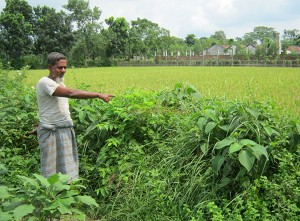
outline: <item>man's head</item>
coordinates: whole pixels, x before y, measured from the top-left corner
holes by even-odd
[[[67,60],[66,56],[58,52],[50,52],[52,53],[48,54],[47,61],[48,66],[52,66],[56,65],[56,63],[60,60]]]
[[[63,82],[63,78],[66,71],[67,65],[67,57],[62,54],[57,52],[53,52],[48,55],[47,60],[48,68],[50,72],[49,75],[49,77],[57,82]]]

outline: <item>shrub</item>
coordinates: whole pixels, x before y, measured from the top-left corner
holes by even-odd
[[[110,219],[122,219],[138,220],[139,218],[159,220],[163,219],[178,220],[189,220],[196,217],[206,220],[213,219],[233,218],[239,220],[247,220],[251,213],[259,218],[263,211],[265,217],[270,217],[274,215],[274,206],[262,197],[256,198],[252,189],[262,192],[262,186],[258,186],[262,175],[273,185],[278,185],[273,177],[283,172],[278,169],[283,159],[279,159],[281,150],[287,149],[295,156],[299,140],[292,143],[292,137],[299,136],[296,122],[283,116],[277,116],[274,104],[256,102],[252,100],[245,102],[203,98],[193,87],[177,84],[174,90],[157,93],[149,93],[133,90],[105,105],[101,105],[98,101],[83,101],[72,103],[72,114],[79,117],[74,119],[81,149],[81,172],[95,198],[101,198],[100,210],[98,216],[104,216]],[[284,208],[287,209],[296,205],[293,194],[288,196]],[[111,213],[104,213],[105,204],[111,202],[115,205]],[[290,214],[286,213],[285,217],[292,218],[299,212],[295,210]],[[263,205],[261,209],[249,205]],[[291,186],[296,189],[296,181]],[[276,192],[269,192],[270,197]],[[296,162],[297,158],[293,158],[292,162]],[[293,179],[299,179],[297,174]],[[281,192],[282,198],[285,194]],[[279,206],[276,210],[280,211]]]
[[[28,66],[31,69],[41,69],[46,67],[47,66],[44,61],[45,60],[40,58],[42,57],[36,55],[30,54],[32,55],[26,55],[22,57],[23,63],[24,61],[24,66]]]
[[[27,134],[33,129],[33,125],[37,123],[37,109],[35,92],[34,88],[28,88],[24,86],[22,82],[26,75],[26,69],[19,71],[5,71],[0,69],[0,106],[1,110],[0,115],[1,119],[0,124],[0,161],[5,164],[10,172],[4,175],[11,183],[16,183],[16,174],[30,175],[33,172],[38,172],[38,161],[39,155],[35,136]]]
[[[85,215],[83,211],[81,211],[83,205],[94,206],[98,206],[94,199],[86,195],[80,195],[80,189],[84,187],[73,181],[68,185],[67,182],[69,178],[67,175],[57,174],[52,175],[47,179],[38,174],[34,174],[34,179],[23,176],[17,176],[22,182],[20,187],[13,188],[9,188],[6,186],[0,186],[0,193],[1,191],[0,200],[1,204],[0,211],[0,217],[2,221],[24,220],[22,219],[31,220],[41,220],[39,221],[58,219],[64,216],[64,219],[77,220],[85,220]]]
[[[300,129],[299,120],[278,114],[275,104],[267,102],[258,102],[252,99],[245,101],[236,101],[214,98],[205,98],[192,86],[178,83],[174,89],[157,92],[148,92],[129,90],[124,94],[116,97],[109,103],[105,104],[98,100],[69,100],[79,146],[80,162],[80,172],[85,188],[80,192],[92,196],[99,205],[99,209],[83,210],[96,219],[107,220],[251,220],[296,220],[299,215],[299,151]],[[20,74],[1,71],[1,98],[2,118],[0,132],[0,157],[9,172],[1,175],[4,167],[0,167],[1,182],[20,191],[25,191],[29,194],[35,191],[47,182],[37,175],[32,179],[27,177],[38,173],[38,151],[36,139],[33,135],[27,136],[26,131],[31,131],[31,124],[37,121],[36,111],[35,91],[22,85],[25,70]],[[13,189],[11,193],[3,184],[1,190],[2,202],[9,203],[20,197]],[[8,216],[13,216],[14,207],[10,209],[1,207]],[[58,207],[54,211],[46,209],[56,217],[62,214]],[[28,212],[23,217],[33,214],[33,207],[26,206]]]

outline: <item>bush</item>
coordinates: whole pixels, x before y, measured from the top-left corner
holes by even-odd
[[[0,69],[0,104],[1,110],[0,115],[1,119],[0,124],[0,161],[6,165],[10,173],[5,174],[5,179],[9,180],[13,185],[16,181],[16,174],[30,175],[33,172],[38,172],[38,163],[39,153],[37,147],[37,142],[35,136],[27,134],[34,129],[33,125],[37,123],[37,110],[36,97],[34,88],[28,88],[24,86],[22,82],[26,75],[26,69],[19,71],[5,71]]]
[[[129,90],[124,94],[115,98],[109,103],[105,104],[96,100],[69,100],[78,140],[80,159],[80,172],[85,188],[81,190],[83,194],[92,196],[99,205],[99,209],[85,210],[92,218],[104,220],[251,220],[297,220],[299,216],[299,196],[300,166],[299,151],[300,129],[299,119],[294,119],[283,115],[279,116],[273,103],[258,102],[251,99],[247,101],[233,101],[215,98],[205,98],[190,85],[177,84],[174,89],[154,93],[133,90]],[[0,100],[2,121],[0,127],[0,159],[10,173],[1,174],[4,168],[0,167],[1,183],[16,188],[22,188],[24,180],[29,193],[33,191],[31,183],[38,182],[41,186],[40,177],[35,175],[34,181],[27,177],[39,173],[39,153],[35,136],[25,134],[37,120],[37,110],[34,89],[25,87],[22,83],[26,70],[14,73],[1,70],[1,93]],[[2,187],[0,196],[8,191],[6,187]],[[12,196],[17,196],[13,191]]]
[[[1,204],[0,211],[0,217],[2,221],[23,220],[23,219],[30,220],[38,220],[43,221],[47,220],[60,219],[62,216],[64,219],[75,220],[85,220],[85,214],[81,210],[83,205],[94,206],[98,207],[98,204],[90,197],[86,195],[80,195],[80,190],[84,187],[74,181],[67,185],[68,176],[60,174],[55,174],[46,179],[40,175],[34,174],[34,179],[23,176],[17,176],[22,182],[21,187],[9,188],[6,186],[0,186],[0,193],[1,191],[0,200]]]
[[[282,217],[293,218],[300,212],[296,209],[298,193],[286,195],[286,187],[282,192],[267,190],[270,197],[278,193],[281,207],[264,200],[263,195],[255,196],[263,190],[261,176],[266,177],[268,183],[275,186],[284,184],[287,180],[278,181],[275,177],[281,175],[280,164],[285,164],[285,159],[280,158],[282,149],[286,149],[291,152],[293,165],[298,159],[298,138],[292,143],[292,137],[299,137],[299,125],[293,120],[277,115],[273,104],[252,101],[244,102],[202,98],[192,86],[177,84],[174,90],[154,94],[137,91],[131,91],[103,106],[97,101],[83,101],[72,103],[74,119],[80,145],[84,147],[81,153],[81,172],[95,198],[101,199],[100,208],[98,215],[109,219],[120,219],[137,220],[141,217],[154,220],[168,219],[173,220],[208,220],[212,219],[219,220],[225,219],[250,220],[251,214],[258,217],[273,217],[282,209],[288,211]],[[295,170],[293,181],[288,189],[297,188],[296,182],[299,178]],[[105,213],[106,203],[115,205],[111,213]],[[299,169],[299,163],[295,168]]]
[[[24,66],[27,66],[31,69],[41,69],[47,67],[46,62],[45,64],[44,59],[41,59],[41,57],[36,55],[30,54],[32,55],[27,55],[22,57],[23,63],[24,61]]]

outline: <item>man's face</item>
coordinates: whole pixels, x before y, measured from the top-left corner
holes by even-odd
[[[54,80],[57,78],[63,78],[67,68],[67,61],[65,60],[59,60],[54,66],[50,66],[49,68],[50,72],[50,78]]]

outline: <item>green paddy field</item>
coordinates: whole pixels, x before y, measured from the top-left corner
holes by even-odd
[[[192,85],[205,97],[224,97],[228,99],[252,99],[260,101],[272,101],[282,110],[293,115],[300,116],[300,72],[299,68],[260,67],[194,67],[190,66],[180,67],[117,67],[95,68],[69,68],[65,76],[65,82],[68,87],[77,88],[81,88],[89,86],[89,90],[99,91],[105,93],[111,93],[116,95],[124,93],[129,89],[135,89],[145,91],[160,91],[169,88],[173,88],[177,82]],[[48,75],[48,69],[43,70],[28,70],[28,76],[25,83],[30,86],[34,86],[40,77]]]

